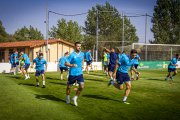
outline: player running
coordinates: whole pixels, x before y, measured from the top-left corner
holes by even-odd
[[[38,57],[33,60],[33,65],[36,64],[36,68],[35,66],[36,72],[35,74],[36,78],[36,87],[39,87],[39,80],[38,79],[41,74],[42,77],[42,81],[43,85],[42,88],[45,88],[45,79],[44,72],[45,74],[44,64],[46,67],[46,71],[47,69],[47,63],[45,59],[43,57],[43,53],[40,53]]]
[[[65,64],[66,64],[66,66],[70,67],[68,80],[67,84],[66,95],[66,103],[69,104],[70,102],[70,90],[72,85],[77,81],[79,85],[79,87],[77,91],[76,90],[76,94],[73,98],[74,104],[75,106],[79,105],[77,103],[77,99],[82,91],[84,87],[84,83],[83,72],[82,72],[84,64],[84,54],[85,53],[81,52],[81,44],[80,42],[76,42],[75,45],[75,51],[73,52],[69,55],[68,60]]]
[[[91,54],[91,50],[89,50],[85,53],[86,65],[86,71],[89,75],[89,67],[90,67],[92,71],[93,67],[92,69],[92,63],[93,59]]]
[[[26,55],[22,50],[20,53],[22,56],[22,60],[24,61],[24,65],[22,69],[22,71],[25,77],[25,80],[30,79],[30,77],[28,71],[30,64],[30,60],[28,56],[27,57],[27,53]]]
[[[106,48],[105,49],[104,47],[105,51],[109,52],[110,58],[109,59],[108,72],[111,80],[115,80],[115,78],[113,78],[113,72],[115,71],[115,67],[117,58],[118,58],[116,52],[115,54],[115,49],[114,48],[110,48],[112,49],[110,50]]]
[[[134,72],[132,68],[134,67],[136,70],[137,71],[138,70],[139,60],[141,59],[139,55],[137,54],[136,53],[136,57],[132,59],[132,60],[134,64],[131,68],[130,70],[131,76],[131,80],[134,80]],[[139,78],[139,74],[136,74],[136,80],[140,79]]]
[[[177,74],[176,66],[177,67],[178,66],[177,61],[178,63],[178,59],[180,59],[180,55],[178,54],[176,54],[175,57],[174,56],[168,66],[168,73],[165,79],[167,81],[169,77],[172,82],[174,79],[173,77]],[[172,74],[173,72],[173,76]]]
[[[107,77],[108,75],[108,56],[105,50],[103,56],[103,61],[104,71],[106,74]]]
[[[68,71],[68,67],[66,65],[65,67],[65,62],[66,62],[69,55],[69,52],[66,52],[64,55],[64,57],[62,57],[59,59],[59,63],[60,75],[60,80],[63,80],[63,71]]]
[[[131,104],[127,102],[126,101],[131,89],[131,83],[130,78],[128,74],[128,68],[133,65],[133,62],[129,59],[133,59],[136,56],[137,52],[136,50],[132,49],[130,53],[130,58],[124,53],[122,54],[121,59],[116,61],[116,63],[115,70],[113,74],[114,78],[116,76],[117,83],[112,80],[109,81],[108,86],[112,85],[110,84],[114,85],[114,87],[120,90],[124,89],[123,88],[123,83],[125,83],[126,89],[124,94],[123,101],[126,104]],[[134,67],[132,68],[136,74],[140,74],[139,73]]]

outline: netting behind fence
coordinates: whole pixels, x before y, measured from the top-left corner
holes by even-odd
[[[133,48],[137,50],[139,55],[140,55],[142,60],[152,61],[157,60],[165,60],[163,61],[169,60],[176,54],[180,54],[180,45],[176,45],[164,44],[149,44],[137,43],[133,43],[132,45],[132,49]]]

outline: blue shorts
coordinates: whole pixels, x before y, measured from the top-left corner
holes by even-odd
[[[68,68],[66,67],[60,67],[60,69],[61,73],[64,69],[64,71],[68,71]]]
[[[36,70],[35,76],[39,76],[43,74],[44,74],[44,70]]]
[[[84,79],[82,74],[78,76],[75,76],[69,75],[67,85],[71,86],[72,85],[77,82],[76,81],[79,83],[77,84],[84,84]]]
[[[88,61],[86,61],[87,66],[88,65],[91,65],[92,64],[92,60]]]
[[[19,65],[19,62],[15,62],[17,63],[13,63],[13,67],[15,67]]]
[[[118,71],[116,74],[116,79],[118,84],[120,85],[124,83],[125,82],[129,82],[130,81],[130,77],[129,77],[128,73],[123,73]]]
[[[134,64],[131,68],[131,70],[133,66],[135,69],[138,69],[138,64]]]
[[[115,64],[109,64],[108,69],[109,72],[114,72],[115,68]]]
[[[24,67],[25,71],[26,70],[29,68],[30,64],[25,64]]]
[[[175,72],[176,70],[176,68],[168,68],[168,72]]]

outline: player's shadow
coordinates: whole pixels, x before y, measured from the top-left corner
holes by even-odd
[[[46,79],[55,80],[60,80],[58,78],[46,77]]]
[[[63,86],[68,84],[65,83],[53,82],[48,82],[54,84],[63,85]]]
[[[19,76],[8,76],[6,77],[17,79],[21,79],[21,77]]]
[[[25,83],[18,83],[18,85],[22,85],[29,86],[34,86],[36,85],[29,83],[31,84]]]
[[[84,79],[86,80],[98,82],[106,82],[106,81],[95,79],[87,78],[89,79]]]
[[[147,80],[160,81],[165,81],[162,79],[152,78],[148,78]]]
[[[106,77],[106,75],[104,74],[96,74],[92,73],[89,75],[100,76]]]
[[[66,101],[56,97],[52,95],[41,95],[35,94],[35,98],[42,100],[49,100],[61,102],[66,102]]]
[[[109,100],[113,101],[120,102],[119,100],[115,100],[105,96],[99,95],[82,95],[83,97],[90,98],[98,99],[105,100]]]

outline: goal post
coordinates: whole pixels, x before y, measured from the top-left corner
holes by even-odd
[[[180,45],[174,44],[153,44],[137,43],[133,43],[132,45],[132,49],[136,49],[137,50],[139,55],[140,55],[142,60],[153,61],[167,61],[171,59],[174,55],[178,53],[180,54]]]

